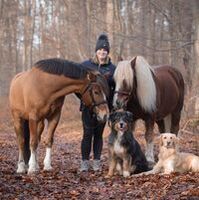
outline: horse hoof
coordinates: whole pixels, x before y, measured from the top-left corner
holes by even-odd
[[[26,169],[18,168],[16,172],[19,173],[26,173]]]
[[[151,160],[148,161],[148,166],[149,168],[153,168],[155,164],[155,162]]]
[[[28,175],[34,174],[39,171],[37,167],[31,168],[29,167],[28,171]]]
[[[25,164],[25,163],[22,162],[18,164],[17,173],[26,173],[27,172],[27,168]]]
[[[49,166],[44,166],[44,170],[47,171],[51,171],[53,169],[51,165]]]
[[[125,177],[125,178],[130,176],[130,172],[128,171],[123,171],[123,177]]]
[[[146,156],[147,161],[149,165],[154,165],[155,163],[154,158],[151,156]]]

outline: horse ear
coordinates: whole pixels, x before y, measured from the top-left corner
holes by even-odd
[[[92,81],[96,81],[96,75],[94,73],[90,72],[88,72],[87,77],[88,80]]]
[[[136,58],[138,57],[134,57],[130,62],[131,63],[131,67],[134,68],[136,63]]]
[[[118,55],[117,61],[119,62],[124,60],[122,56],[123,55]]]

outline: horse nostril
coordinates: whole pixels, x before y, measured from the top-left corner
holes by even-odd
[[[121,104],[119,100],[116,100],[116,105],[118,109],[121,108]]]
[[[103,120],[105,123],[108,119],[108,115],[106,115],[108,114],[104,115]]]

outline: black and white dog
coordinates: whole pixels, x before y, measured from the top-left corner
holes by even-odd
[[[132,130],[133,114],[127,111],[119,111],[112,113],[109,118],[109,125],[111,129],[111,132],[109,136],[109,159],[110,157],[109,166],[108,177],[113,176],[115,169],[119,170],[120,175],[124,175],[122,176],[127,177],[132,173],[138,173],[150,170],[148,166],[148,164],[144,154],[143,153],[138,142],[134,138]]]

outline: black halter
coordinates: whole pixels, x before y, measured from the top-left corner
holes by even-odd
[[[96,82],[92,81],[88,83],[88,84],[81,94],[81,96],[82,98],[84,94],[88,91],[89,91],[90,96],[92,100],[92,103],[90,107],[91,107],[92,110],[93,108],[98,106],[102,104],[107,104],[108,103],[107,100],[102,101],[98,103],[96,103],[96,102],[93,95],[92,90],[92,86],[94,83],[98,83]]]
[[[114,91],[114,94],[120,94],[124,96],[128,96],[128,98],[131,94],[131,92],[119,91]]]

